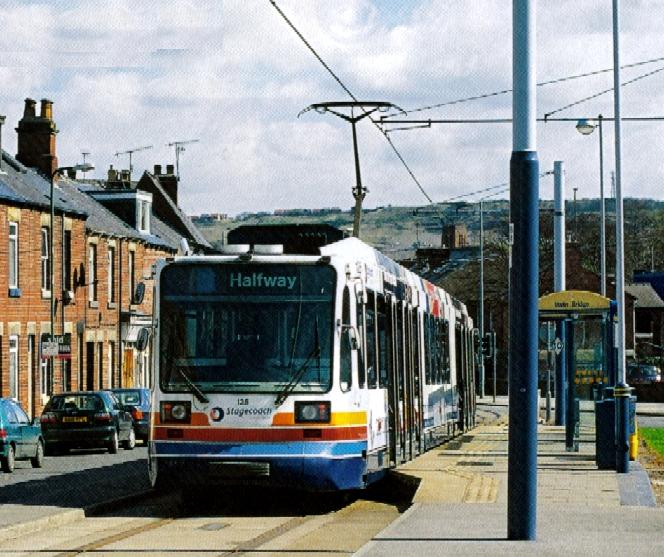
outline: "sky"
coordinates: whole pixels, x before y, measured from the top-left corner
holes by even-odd
[[[0,6],[0,114],[7,116],[1,145],[16,154],[16,126],[23,113],[24,98],[51,99],[58,129],[57,152],[61,166],[82,162],[84,150],[97,167],[88,177],[105,177],[109,166],[128,168],[128,156],[115,153],[152,145],[133,154],[134,179],[147,169],[176,162],[173,142],[193,140],[180,155],[179,205],[189,214],[254,212],[293,208],[352,207],[355,178],[351,125],[330,113],[300,112],[313,103],[352,100],[391,102],[406,111],[399,119],[491,119],[512,117],[510,92],[466,102],[451,102],[512,89],[512,1],[498,0],[280,0],[274,2],[343,85],[325,68],[269,0],[4,0]],[[512,137],[511,124],[454,123],[387,132],[407,168],[377,126],[365,118],[356,125],[362,181],[369,190],[363,206],[400,205],[423,206],[444,201],[508,182]],[[551,0],[537,2],[537,83],[613,68],[611,0]],[[656,72],[622,88],[622,117],[664,117],[664,70],[664,0],[623,0],[621,8],[621,61],[623,82]],[[582,137],[572,122],[551,121],[537,125],[537,148],[541,172],[551,170],[556,159],[565,162],[567,197],[599,197],[599,132]],[[660,198],[664,197],[662,156],[664,121],[622,123],[622,196]],[[537,87],[538,118],[612,87],[612,71]],[[613,96],[610,92],[551,115],[573,118],[613,117]],[[605,185],[609,195],[615,152],[613,123],[603,124]],[[540,197],[552,199],[553,177],[541,177]],[[462,197],[473,202],[486,193]],[[412,126],[384,124],[383,129]]]

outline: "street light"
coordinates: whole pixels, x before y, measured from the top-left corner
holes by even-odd
[[[397,109],[404,113],[403,109],[389,102],[379,101],[334,101],[313,104],[301,111],[297,117],[312,109],[321,114],[329,112],[337,116],[350,123],[352,127],[352,131],[356,178],[356,184],[352,191],[355,200],[353,234],[354,238],[359,236],[362,202],[368,191],[361,183],[359,159],[356,130],[356,123],[362,119],[370,115],[377,110],[383,112],[393,109]],[[337,111],[338,107],[352,110],[350,116]],[[360,108],[362,113],[357,116],[353,116],[353,109]]]
[[[55,306],[54,267],[54,251],[53,247],[54,243],[54,188],[55,176],[69,171],[81,171],[85,172],[95,169],[94,165],[90,163],[83,163],[72,166],[58,167],[51,173],[50,180],[50,227],[49,250],[49,278],[51,295],[50,296],[50,340],[52,345],[55,339],[54,331],[55,311]],[[51,373],[53,373],[53,366],[51,363]],[[49,392],[52,386],[49,385]]]
[[[601,272],[601,278],[600,291],[602,296],[606,297],[606,258],[605,215],[604,187],[603,170],[603,138],[602,125],[603,117],[600,113],[597,118],[597,125],[594,125],[589,119],[580,119],[576,125],[576,129],[583,135],[588,135],[592,134],[596,127],[599,129],[599,152],[600,174],[600,196],[601,232],[600,236],[601,248],[600,262]]]

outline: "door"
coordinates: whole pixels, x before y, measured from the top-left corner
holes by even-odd
[[[86,384],[85,388],[90,391],[94,389],[94,342],[86,342]]]

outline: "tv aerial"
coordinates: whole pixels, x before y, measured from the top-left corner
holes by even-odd
[[[116,152],[115,155],[117,157],[121,155],[128,154],[129,156],[129,178],[131,181],[131,174],[133,169],[132,164],[132,153],[154,148],[151,144],[150,146],[146,146],[129,149],[124,151]]]
[[[172,142],[167,144],[168,147],[175,146],[176,164],[176,175],[178,182],[180,178],[179,171],[179,161],[180,153],[185,151],[184,145],[199,142],[199,139],[193,139],[189,140],[181,140]]]

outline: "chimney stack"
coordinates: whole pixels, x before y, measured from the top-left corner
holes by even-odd
[[[166,172],[163,174],[161,173],[162,165],[154,165],[154,175],[166,193],[177,206],[178,200],[178,182],[174,172],[174,165],[170,164],[166,164]]]
[[[34,168],[50,178],[53,173],[58,166],[58,162],[56,154],[56,135],[58,131],[53,120],[52,101],[45,99],[41,100],[40,117],[36,116],[35,108],[36,102],[32,99],[26,97],[23,118],[19,121],[16,130],[18,134],[18,151],[16,159],[26,166]]]

